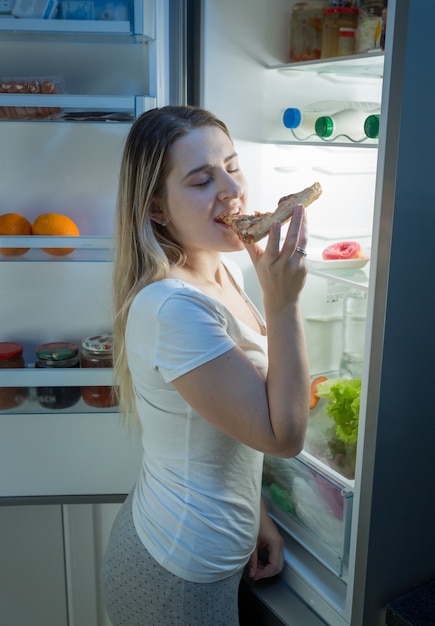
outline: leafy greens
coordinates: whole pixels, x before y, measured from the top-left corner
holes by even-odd
[[[361,378],[353,379],[336,378],[327,380],[318,384],[316,394],[320,398],[326,399],[329,403],[326,407],[326,412],[335,421],[336,434],[338,439],[347,444],[355,444],[357,440],[360,404]]]

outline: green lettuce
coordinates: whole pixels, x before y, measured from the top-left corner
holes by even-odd
[[[326,408],[326,412],[335,421],[336,434],[338,439],[347,444],[356,444],[357,440],[359,418],[360,404],[361,378],[353,379],[336,378],[325,381],[318,384],[316,394],[319,398],[323,398],[328,401]]]

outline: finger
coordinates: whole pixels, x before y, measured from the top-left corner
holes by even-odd
[[[268,241],[265,250],[265,254],[273,259],[277,257],[279,253],[280,240],[281,236],[281,223],[278,221],[272,223],[269,233]]]
[[[250,561],[249,559],[248,571],[249,577],[253,578],[256,574],[257,570],[257,565],[258,561],[257,550],[255,550],[251,556]]]

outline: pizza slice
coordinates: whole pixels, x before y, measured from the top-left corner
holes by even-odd
[[[301,204],[306,207],[316,200],[322,194],[322,189],[320,184],[317,182],[309,187],[297,193],[286,196],[279,200],[277,208],[274,212],[261,213],[257,212],[251,215],[245,214],[225,214],[216,219],[216,221],[226,224],[233,230],[244,243],[251,244],[259,241],[267,235],[272,225],[275,221],[279,221],[283,224],[290,220],[297,205]]]

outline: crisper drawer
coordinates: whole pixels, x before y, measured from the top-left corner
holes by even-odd
[[[300,458],[284,459],[266,456],[264,464],[263,481],[263,494],[271,514],[280,526],[340,577],[347,575],[350,527],[352,510],[353,494],[352,490],[325,476]]]

